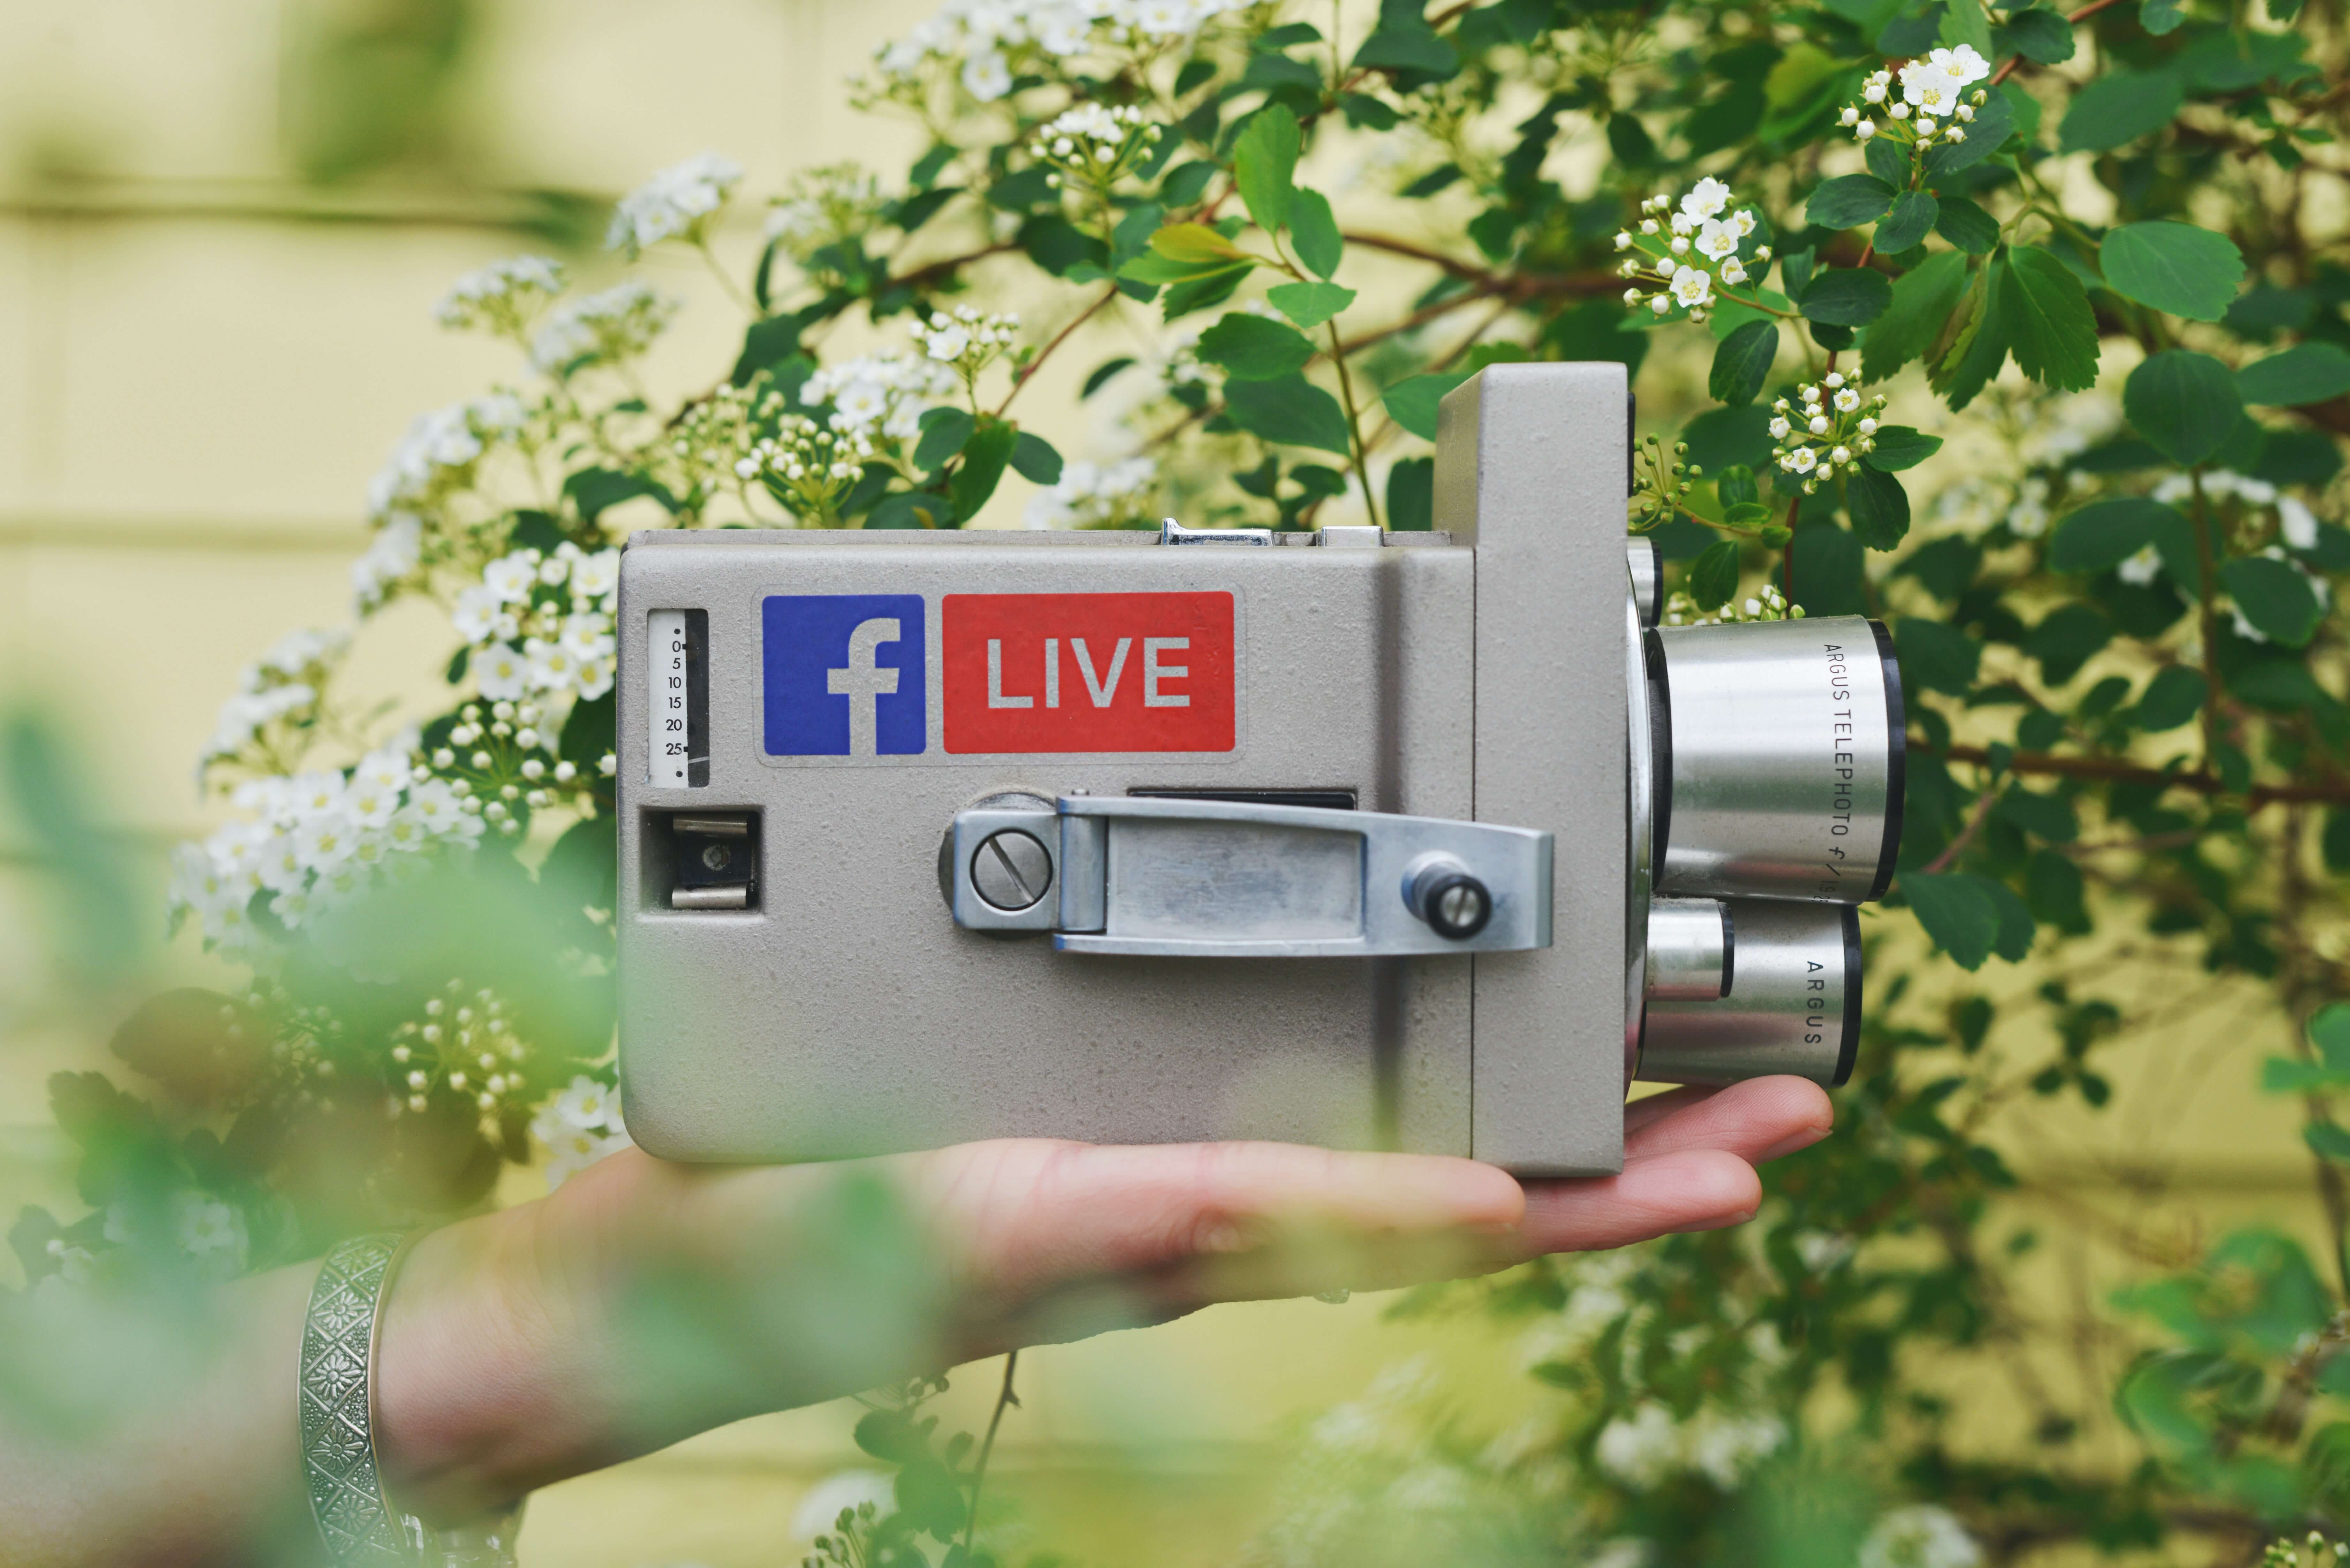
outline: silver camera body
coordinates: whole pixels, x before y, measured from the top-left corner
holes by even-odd
[[[657,1155],[698,1161],[825,1159],[1021,1135],[1121,1143],[1260,1138],[1469,1155],[1534,1177],[1597,1175],[1621,1168],[1625,1087],[1633,1077],[1708,1083],[1786,1071],[1833,1083],[1848,1071],[1861,999],[1855,905],[1882,890],[1898,836],[1901,698],[1883,633],[1858,618],[1656,630],[1657,557],[1623,531],[1630,401],[1617,364],[1492,366],[1445,400],[1436,468],[1436,534],[1210,532],[664,532],[636,535],[622,559],[619,727],[620,1066],[631,1134]]]

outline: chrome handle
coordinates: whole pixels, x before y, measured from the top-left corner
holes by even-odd
[[[1488,824],[1320,807],[1191,799],[1067,795],[1048,803],[1041,797],[1000,797],[958,814],[949,837],[949,899],[957,923],[973,930],[1052,932],[1058,950],[1081,953],[1191,957],[1361,957],[1523,950],[1550,946],[1553,840],[1548,833]]]

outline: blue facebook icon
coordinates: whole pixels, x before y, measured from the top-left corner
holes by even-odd
[[[858,596],[770,596],[763,604],[764,752],[773,756],[838,755],[862,757],[922,753],[927,739],[924,601],[913,594]]]

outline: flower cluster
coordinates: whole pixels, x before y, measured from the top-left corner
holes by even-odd
[[[624,1126],[618,1095],[608,1086],[585,1075],[575,1077],[569,1086],[556,1096],[531,1122],[532,1136],[550,1151],[546,1175],[550,1189],[600,1158],[633,1145]]]
[[[1140,109],[1130,106],[1108,107],[1088,101],[1066,110],[1041,129],[1028,149],[1036,161],[1053,170],[1046,181],[1055,190],[1070,186],[1090,192],[1107,192],[1117,180],[1134,171],[1163,138],[1163,127],[1149,122]]]
[[[527,254],[500,260],[461,276],[437,307],[435,316],[442,326],[453,329],[484,328],[518,338],[544,305],[564,290],[567,284],[562,265],[549,258]]]
[[[2331,607],[2331,583],[2290,552],[2313,550],[2319,544],[2319,523],[2314,512],[2299,498],[2281,493],[2273,484],[2221,469],[2202,474],[2199,485],[2207,500],[2235,500],[2254,508],[2274,508],[2278,519],[2275,539],[2254,553],[2284,563],[2303,577],[2321,607]],[[2154,545],[2147,545],[2116,565],[2116,573],[2123,581],[2139,587],[2150,586],[2164,571],[2167,565]],[[2172,474],[2156,486],[2150,496],[2170,506],[2189,503],[2194,497],[2196,482],[2187,474]],[[2248,640],[2265,643],[2271,639],[2247,618],[2240,607],[2229,607],[2235,633]]]
[[[170,901],[174,925],[192,916],[199,922],[207,946],[234,952],[249,951],[255,941],[250,917],[256,894],[266,895],[265,909],[287,931],[349,901],[380,872],[391,870],[441,843],[472,846],[480,837],[484,809],[463,780],[453,784],[418,768],[412,738],[370,753],[348,773],[323,771],[255,779],[237,787],[231,799],[254,815],[226,824],[202,844],[183,844],[173,856]]]
[[[500,392],[417,415],[369,485],[367,503],[369,520],[381,527],[403,514],[423,514],[438,505],[451,494],[472,486],[478,464],[491,445],[520,430],[527,416],[521,400],[510,393]]]
[[[837,506],[863,476],[863,463],[875,456],[875,448],[868,436],[851,431],[837,434],[801,414],[783,417],[774,437],[762,439],[735,467],[744,480],[757,480],[796,514],[826,527],[837,523]]]
[[[534,365],[546,373],[561,379],[590,365],[619,364],[642,354],[673,319],[681,302],[633,279],[554,310],[531,340],[530,353]]]
[[[1024,516],[1025,525],[1031,529],[1123,527],[1149,514],[1149,501],[1156,472],[1155,464],[1148,458],[1137,456],[1102,466],[1083,460],[1067,462],[1058,482],[1039,490],[1030,500]]]
[[[297,630],[287,635],[242,674],[238,691],[222,705],[213,733],[198,760],[199,779],[214,764],[235,760],[258,761],[275,751],[273,725],[288,724],[298,729],[315,722],[327,679],[349,649],[350,632],[340,630]]]
[[[957,376],[944,365],[890,352],[852,359],[816,370],[802,386],[800,398],[805,406],[832,405],[827,423],[836,433],[904,442],[920,436],[920,417],[927,410],[949,403],[960,389]]]
[[[492,701],[514,701],[533,693],[594,699],[611,689],[617,647],[613,632],[619,551],[612,548],[590,554],[566,541],[550,553],[525,546],[487,564],[479,583],[460,591],[452,619],[473,650],[468,659],[481,696]]]
[[[1599,1435],[1593,1454],[1601,1468],[1634,1490],[1648,1490],[1676,1473],[1700,1473],[1723,1491],[1734,1490],[1747,1472],[1785,1443],[1786,1424],[1776,1415],[1756,1412],[1734,1412],[1709,1403],[1686,1421],[1678,1421],[1663,1405],[1651,1401],[1609,1421]]]
[[[1700,608],[1686,590],[1677,589],[1668,596],[1661,618],[1665,626],[1700,626],[1804,618],[1805,612],[1802,606],[1790,606],[1779,589],[1767,584],[1759,588],[1756,595],[1741,602],[1734,600],[1710,610]]]
[[[772,200],[765,223],[765,235],[785,254],[805,267],[823,250],[858,240],[879,224],[883,200],[878,177],[853,162],[845,162],[809,169],[795,175],[785,193]]]
[[[479,795],[488,797],[479,807],[481,816],[507,836],[517,836],[524,825],[516,805],[535,811],[557,804],[573,803],[589,791],[590,782],[574,762],[554,755],[557,715],[533,701],[497,700],[485,714],[480,704],[467,703],[430,759],[434,772],[453,776],[453,785],[469,803]],[[602,777],[615,773],[615,758],[607,752],[598,765]]]
[[[1981,1549],[1956,1517],[1936,1505],[1919,1504],[1892,1510],[1880,1518],[1864,1541],[1858,1557],[1859,1568],[1978,1568],[1985,1561]]]
[[[753,475],[744,466],[759,449],[761,432],[773,428],[784,413],[787,401],[764,373],[753,377],[748,387],[723,385],[689,404],[674,420],[662,442],[644,454],[673,493],[692,502],[714,486],[737,487]]]
[[[1953,48],[1934,48],[1928,57],[1905,64],[1899,71],[1900,97],[1892,96],[1894,72],[1882,68],[1864,79],[1860,99],[1842,110],[1839,121],[1865,144],[1882,133],[1894,141],[1910,145],[1918,157],[1939,142],[1962,143],[1977,110],[1987,101],[1987,90],[1966,90],[1991,74],[1990,65],[1970,46],[1961,44]],[[1882,110],[1888,122],[1880,128],[1872,116]]]
[[[1217,15],[1244,9],[1249,0],[949,0],[940,12],[876,54],[884,88],[918,87],[926,67],[936,62],[956,71],[963,89],[979,103],[998,101],[1012,89],[1016,64],[1024,70],[1054,70],[1060,62],[1101,47],[1121,45],[1146,47],[1191,36]]]
[[[1716,283],[1732,287],[1749,281],[1751,262],[1758,270],[1773,254],[1769,244],[1747,246],[1758,225],[1752,209],[1728,210],[1732,199],[1728,185],[1707,176],[1681,198],[1677,209],[1669,196],[1659,195],[1644,200],[1637,234],[1627,230],[1616,234],[1616,249],[1628,253],[1617,270],[1631,286],[1623,294],[1626,305],[1637,307],[1644,304],[1660,317],[1682,309],[1693,321],[1704,321],[1714,300]]]
[[[983,369],[1013,346],[1017,337],[1019,316],[1012,313],[983,313],[963,305],[949,312],[934,312],[927,322],[916,319],[910,331],[928,359],[952,367],[967,387],[974,383]]]
[[[742,166],[715,151],[707,151],[660,171],[619,202],[607,234],[607,248],[625,251],[632,259],[643,249],[674,236],[696,244],[704,241],[707,219],[722,206],[743,176]]]
[[[1867,400],[1839,372],[1830,371],[1820,382],[1799,385],[1794,403],[1783,396],[1773,400],[1768,430],[1778,445],[1776,459],[1779,469],[1800,479],[1805,495],[1874,448],[1879,415],[1887,400],[1882,394]]]

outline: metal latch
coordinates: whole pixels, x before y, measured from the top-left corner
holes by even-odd
[[[957,814],[944,846],[941,877],[957,924],[982,932],[1052,932],[1059,950],[1084,953],[1204,957],[1346,957],[1524,950],[1551,945],[1553,838],[1549,833],[1480,823],[1338,809],[1208,799],[1001,795]]]

